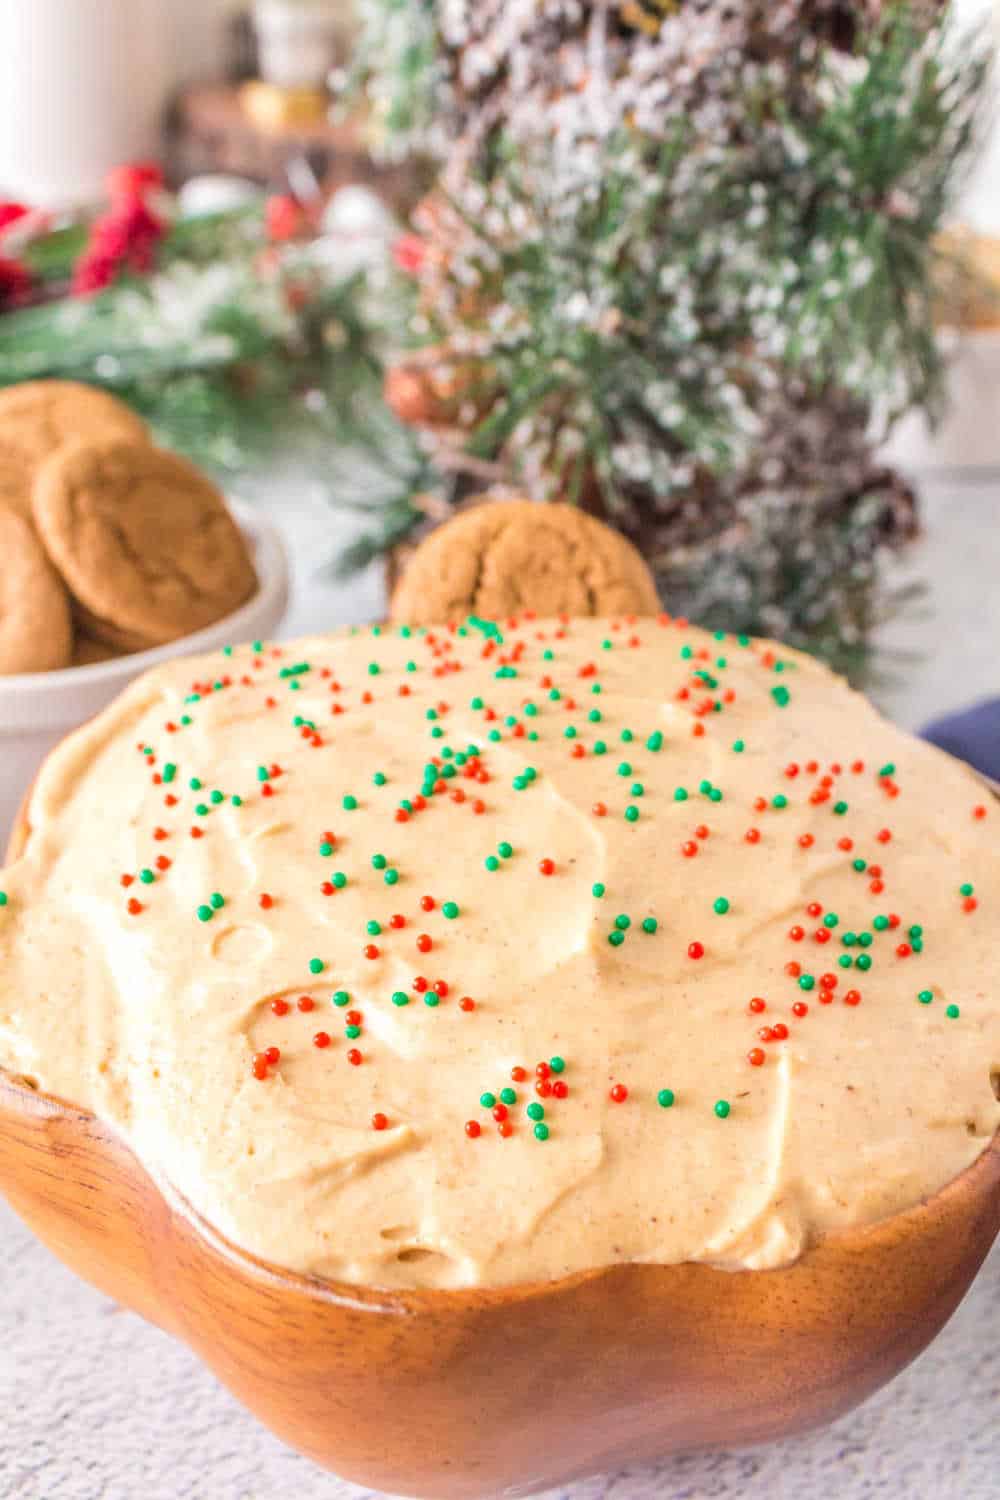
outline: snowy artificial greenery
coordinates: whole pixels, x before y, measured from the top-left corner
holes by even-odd
[[[658,572],[668,605],[695,609],[707,623],[766,631],[831,652],[864,636],[877,612],[878,555],[911,521],[901,485],[876,465],[873,446],[891,419],[914,406],[939,410],[943,373],[932,320],[938,233],[974,140],[988,59],[983,47],[957,35],[946,8],[907,0],[449,0],[364,0],[361,63],[384,144],[433,156],[440,176],[414,221],[424,243],[412,333],[427,346],[413,367],[456,395],[446,424],[430,409],[422,425],[442,447],[494,465],[537,497],[575,498],[632,534]],[[391,501],[393,539],[400,531],[399,495]]]

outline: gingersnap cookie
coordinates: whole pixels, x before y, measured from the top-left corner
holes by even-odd
[[[30,523],[15,511],[0,505],[0,555],[4,559],[0,571],[0,675],[53,670],[70,665],[73,651],[73,630],[68,596],[61,579],[47,558]]]
[[[443,623],[472,613],[494,619],[529,609],[548,616],[564,613],[576,616],[655,613],[659,606],[652,573],[632,543],[602,522],[569,505],[514,500],[482,502],[436,529],[416,550],[392,596],[392,621],[414,625]]]
[[[120,648],[113,647],[86,634],[77,632],[72,661],[73,667],[81,667],[93,665],[116,659],[121,655],[128,653]]]
[[[113,439],[80,444],[57,453],[40,471],[33,494],[34,517],[41,539],[77,601],[79,618],[91,636],[121,650],[142,649],[194,633],[239,608],[258,586],[246,544],[218,489],[190,462],[145,443]]]
[[[45,461],[68,443],[114,436],[143,441],[149,437],[145,423],[113,396],[83,384],[56,380],[28,382],[0,391],[0,501],[27,518],[31,518],[31,494],[36,474]]]

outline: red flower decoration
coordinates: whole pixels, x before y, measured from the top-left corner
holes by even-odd
[[[13,259],[0,257],[0,309],[16,306],[25,301],[30,293],[32,285],[32,276],[30,270],[19,261]]]
[[[150,161],[140,161],[121,165],[108,174],[105,185],[108,195],[113,201],[143,197],[146,193],[162,188],[164,181],[162,170],[157,162]]]

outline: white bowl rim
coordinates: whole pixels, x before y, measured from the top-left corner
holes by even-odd
[[[117,656],[106,661],[48,671],[0,676],[0,704],[5,697],[30,691],[36,699],[56,696],[67,689],[86,689],[140,676],[149,669],[178,655],[190,656],[217,648],[221,635],[226,642],[239,643],[248,625],[262,611],[283,610],[289,587],[289,571],[287,555],[276,527],[255,508],[244,502],[229,497],[227,503],[241,529],[249,538],[254,554],[259,586],[249,600],[236,611],[189,635],[144,651]]]

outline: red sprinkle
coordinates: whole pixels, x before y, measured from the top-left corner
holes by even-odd
[[[704,945],[699,941],[692,941],[689,945],[687,950],[689,958],[693,960],[699,960],[704,956],[705,952]]]
[[[278,998],[271,1002],[270,1009],[275,1016],[281,1017],[286,1015],[290,1007],[284,999]]]
[[[475,1120],[470,1120],[465,1123],[465,1134],[471,1139],[478,1138],[481,1134],[481,1127],[479,1122]]]
[[[329,1047],[331,1039],[328,1033],[324,1031],[318,1031],[313,1038],[313,1045],[320,1050]]]
[[[614,1102],[619,1103],[624,1102],[628,1096],[628,1090],[626,1086],[620,1083],[616,1083],[610,1090],[610,1097]]]
[[[759,1067],[763,1065],[766,1059],[766,1055],[762,1048],[753,1048],[747,1055],[749,1063],[755,1067]]]
[[[385,1114],[381,1112],[377,1112],[372,1115],[371,1123],[374,1130],[379,1131],[384,1131],[388,1126],[388,1120]]]
[[[426,934],[421,934],[417,937],[416,946],[420,952],[425,953],[431,951],[433,944],[431,937]],[[366,957],[368,955],[366,949]]]
[[[546,857],[541,860],[538,867],[540,872],[543,876],[550,876],[555,873],[556,866],[554,861],[550,858]]]
[[[362,1054],[358,1049],[352,1048],[347,1052],[346,1057],[349,1064],[353,1066],[359,1066],[362,1062]]]

